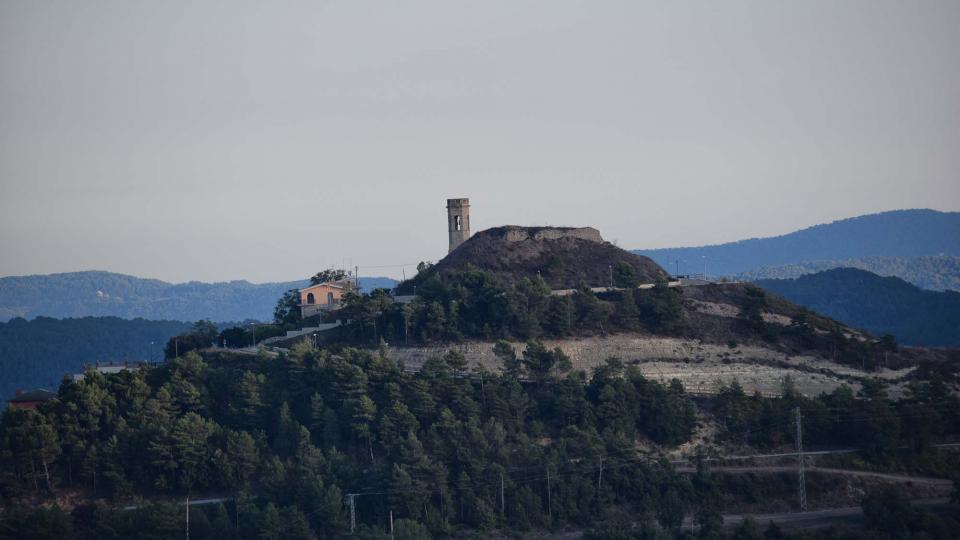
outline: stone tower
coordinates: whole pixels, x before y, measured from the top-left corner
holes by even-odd
[[[449,248],[448,253],[451,252],[470,237],[469,198],[460,198],[458,199],[448,199],[447,204],[448,222]]]

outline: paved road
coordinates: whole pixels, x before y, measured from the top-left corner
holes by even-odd
[[[901,475],[868,471],[813,467],[808,466],[805,471],[850,476],[877,478],[897,483],[906,483],[932,485],[949,488],[953,488],[953,481],[948,479]],[[740,466],[736,467],[712,467],[710,472],[723,473],[739,473],[752,472],[763,473],[796,472],[796,466]],[[695,472],[696,468],[688,467],[679,467],[675,470],[682,472]]]
[[[793,457],[797,457],[797,452],[787,452],[785,453],[758,454],[730,455],[704,458],[704,462],[733,461]],[[859,453],[861,450],[857,448],[842,448],[836,449],[805,451],[802,454],[807,457],[814,456]],[[946,449],[956,449],[960,448],[960,443],[943,443],[932,445],[933,448]],[[671,464],[678,465],[692,465],[696,461],[690,458],[688,459],[675,459],[670,461]],[[901,449],[909,448],[906,446],[900,446]]]
[[[859,523],[862,513],[861,506],[837,508],[805,512],[794,512],[759,514],[729,514],[723,515],[723,528],[734,528],[749,517],[755,521],[763,528],[771,521],[784,529],[806,529],[821,528],[844,523],[855,525]],[[959,506],[952,503],[946,498],[913,499],[912,506],[939,513],[956,510]],[[555,540],[575,540],[583,537],[583,531],[570,531],[554,534],[549,537]],[[682,526],[685,529],[696,529],[697,526],[693,518],[686,518]]]
[[[233,500],[233,497],[216,497],[212,498],[191,499],[189,502],[189,506],[195,506],[221,503]],[[149,504],[146,502],[142,504],[130,505],[121,508],[124,510],[133,510],[139,508],[145,504]],[[187,504],[186,500],[175,501],[178,505],[183,505]]]
[[[862,515],[862,510],[860,506],[795,513],[747,514],[732,514],[723,516],[724,528],[730,528],[735,527],[749,517],[762,526],[772,522],[786,529],[804,529],[825,527],[843,522],[857,522]],[[914,507],[935,511],[941,511],[956,508],[956,504],[951,504],[947,498],[931,498],[911,501]],[[695,524],[690,520],[684,522],[684,528],[695,528]]]

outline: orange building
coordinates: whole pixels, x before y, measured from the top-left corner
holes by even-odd
[[[353,289],[353,284],[348,278],[344,280],[322,283],[299,290],[301,314],[304,318],[316,315],[324,311],[329,311],[337,309],[342,306],[342,298],[345,293]]]

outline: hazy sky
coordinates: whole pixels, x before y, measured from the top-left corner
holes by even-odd
[[[592,225],[623,247],[642,248],[705,244],[777,234],[820,222],[888,209],[914,207],[960,210],[960,1],[895,1],[517,2],[206,1],[5,1],[0,1],[0,275],[103,269],[169,280],[293,280],[343,260],[359,265],[363,274],[400,275],[400,268],[369,268],[438,259],[446,253],[445,198],[470,197],[474,230],[505,224]]]

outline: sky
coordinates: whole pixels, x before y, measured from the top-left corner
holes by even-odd
[[[960,1],[851,0],[652,2],[403,1],[0,1],[0,276],[100,269],[174,281],[297,280],[331,265],[359,266],[361,275],[409,275],[417,261],[441,259],[447,248],[445,199],[469,197],[474,231],[505,224],[592,226],[623,248],[646,248],[699,245],[781,234],[818,223],[901,207],[960,210]]]

